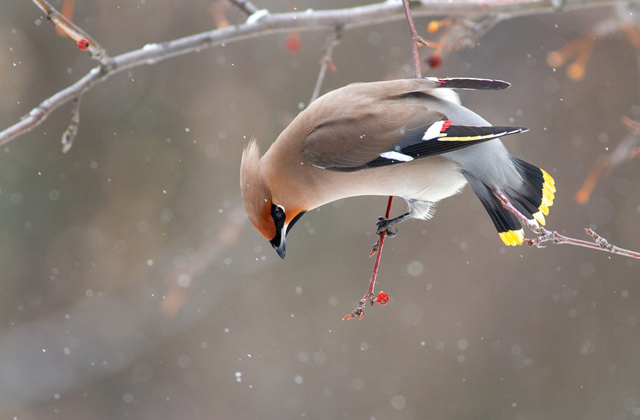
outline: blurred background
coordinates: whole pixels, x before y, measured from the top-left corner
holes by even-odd
[[[69,153],[63,154],[60,139],[71,119],[71,103],[55,111],[43,125],[1,147],[0,167],[0,419],[237,419],[241,418],[440,419],[625,419],[640,416],[640,264],[634,260],[569,245],[550,245],[544,249],[504,247],[482,205],[469,188],[440,204],[432,221],[406,221],[397,237],[386,242],[376,289],[390,294],[390,304],[367,309],[363,321],[342,321],[366,291],[374,260],[367,256],[375,240],[375,219],[385,211],[386,196],[342,200],[306,214],[289,236],[286,262],[282,261],[245,218],[239,188],[239,167],[242,149],[253,135],[265,151],[311,97],[327,32],[307,32],[299,36],[273,35],[209,49],[116,75],[83,96],[79,132]],[[440,68],[423,67],[424,75],[485,77],[507,80],[514,86],[502,92],[461,92],[463,103],[493,123],[527,126],[530,132],[503,140],[512,154],[547,170],[555,179],[558,191],[546,227],[585,240],[588,226],[621,247],[640,250],[640,160],[628,160],[599,179],[586,205],[574,199],[598,157],[614,150],[628,132],[619,119],[640,117],[640,93],[636,51],[622,31],[596,38],[581,80],[546,64],[547,56],[615,14],[611,7],[512,19],[499,24],[479,40],[477,47],[444,54]],[[9,127],[44,99],[81,78],[97,64],[68,37],[59,36],[31,1],[0,3],[0,130]],[[73,18],[113,55],[215,28],[212,0],[122,0],[103,2],[76,1]],[[346,31],[334,52],[335,72],[328,72],[321,93],[352,83],[411,76],[411,50],[405,21]],[[290,11],[290,2],[256,0],[256,6],[275,12]],[[367,1],[323,1],[321,8],[355,7]],[[426,32],[430,18],[417,18],[418,32],[436,41],[439,35]],[[231,7],[225,14],[231,23],[242,23],[246,17]],[[396,199],[392,214],[405,212],[405,203]],[[300,0],[298,8],[319,7],[317,2]]]

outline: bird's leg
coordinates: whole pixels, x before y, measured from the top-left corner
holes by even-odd
[[[377,229],[376,234],[379,235],[383,232],[386,232],[387,237],[392,237],[396,236],[398,232],[396,228],[394,232],[390,229],[395,225],[411,218],[411,214],[408,212],[397,217],[392,219],[388,219],[384,217],[379,217],[377,223],[376,221]]]

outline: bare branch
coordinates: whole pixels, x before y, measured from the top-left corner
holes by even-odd
[[[535,233],[539,235],[537,238],[524,240],[529,246],[545,247],[541,244],[548,241],[551,241],[556,244],[567,244],[605,251],[624,256],[633,258],[640,259],[640,253],[622,248],[611,244],[605,239],[592,230],[588,228],[584,230],[594,239],[595,243],[585,241],[565,236],[560,234],[556,231],[550,231],[539,225],[533,220],[528,219],[512,205],[504,194],[498,193],[498,195],[504,208],[508,210],[512,213],[524,224]]]
[[[63,15],[54,8],[45,0],[32,0],[42,11],[46,13],[46,18],[58,28],[64,32],[77,42],[80,48],[89,50],[93,58],[97,60],[104,66],[110,66],[112,62],[105,49],[100,46],[89,34],[70,21]]]
[[[159,44],[149,44],[140,49],[114,57],[108,64],[92,70],[80,80],[41,103],[18,123],[0,132],[0,145],[40,125],[52,111],[112,76],[125,70],[147,64],[151,65],[166,59],[218,45],[250,39],[276,33],[290,32],[293,28],[300,31],[334,30],[337,25],[345,30],[399,20],[405,18],[403,6],[400,0],[389,0],[381,3],[344,9],[271,14],[252,14],[256,19],[249,19],[243,24],[214,30]],[[489,3],[479,1],[457,2],[420,0],[412,2],[411,13],[415,17],[442,15],[462,16],[469,15],[496,15],[498,21],[526,15],[552,12],[558,10],[553,0],[517,0]],[[614,4],[616,0],[565,0],[563,10],[569,10]],[[85,32],[74,26],[71,27],[84,36]],[[44,0],[35,0],[39,6],[45,4]]]
[[[355,310],[343,317],[343,320],[348,320],[357,317],[360,321],[364,315],[364,308],[368,299],[372,307],[376,301],[382,305],[386,304],[389,298],[384,292],[380,292],[377,298],[374,297],[374,290],[383,246],[387,231],[385,230],[378,235],[378,239],[374,247],[374,248],[377,253],[376,259],[373,271],[368,290],[364,296],[359,302]],[[393,196],[389,196],[385,217],[388,220],[393,200]],[[371,256],[373,255],[374,251],[372,250]]]
[[[418,50],[418,43],[422,44],[424,41],[421,37],[418,36],[414,23],[409,5],[409,0],[402,0],[403,4],[403,7],[409,28],[412,39],[412,50],[414,65],[414,73],[416,78],[422,78],[421,68]]]
[[[250,16],[257,12],[258,8],[249,1],[247,0],[228,0],[232,3],[249,16]]]
[[[337,28],[335,33],[328,37],[325,46],[324,50],[325,54],[321,60],[321,67],[317,81],[311,98],[309,104],[313,102],[319,95],[320,90],[326,73],[327,68],[331,65],[335,69],[332,58],[333,48],[339,44],[341,40],[340,35],[340,28]]]
[[[95,85],[106,79],[101,78],[103,68],[99,67],[93,69],[79,81],[48,98],[35,108],[28,114],[22,118],[20,122],[8,128],[0,133],[0,144],[4,144],[13,139],[29,131],[42,123],[48,116],[53,111],[62,105],[78,97]]]

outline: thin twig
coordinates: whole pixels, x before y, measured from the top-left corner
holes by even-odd
[[[412,39],[412,50],[414,65],[414,72],[415,78],[422,78],[421,69],[418,48],[418,44],[424,42],[418,35],[414,24],[409,5],[409,0],[402,0],[406,19],[408,23],[408,25]]]
[[[54,8],[45,0],[32,0],[42,11],[46,13],[46,18],[58,28],[64,32],[77,42],[86,41],[83,48],[89,50],[92,57],[100,62],[103,66],[109,66],[113,64],[112,60],[107,54],[105,49],[100,46],[90,35],[72,22]]]
[[[327,69],[329,65],[333,65],[332,52],[333,54],[333,48],[339,44],[341,40],[340,35],[340,28],[337,28],[335,32],[330,36],[327,39],[324,50],[325,54],[321,60],[321,67],[317,81],[312,95],[309,104],[313,102],[318,97]]]
[[[17,137],[29,131],[42,123],[50,113],[62,105],[78,97],[83,93],[106,79],[100,77],[102,68],[98,67],[92,70],[80,80],[67,88],[55,94],[41,103],[28,114],[22,118],[20,122],[8,128],[0,133],[0,145],[4,144]],[[108,72],[104,74],[114,74]]]
[[[462,46],[470,48],[476,45],[479,39],[496,26],[502,19],[502,17],[498,15],[489,15],[491,16],[486,16],[476,21],[465,19],[462,20],[462,22],[468,30],[465,38],[465,42],[461,42]]]
[[[232,3],[249,16],[250,16],[257,12],[258,10],[259,9],[248,0],[228,0]]]
[[[20,135],[29,131],[41,124],[51,112],[94,86],[123,71],[147,64],[154,64],[169,58],[215,46],[264,36],[269,34],[289,32],[293,29],[303,31],[334,30],[337,24],[345,30],[394,21],[405,18],[404,9],[400,1],[386,1],[377,4],[341,9],[268,14],[245,23],[194,35],[160,44],[149,44],[140,49],[113,57],[112,66],[106,66],[92,70],[79,81],[52,96],[44,101],[19,122],[0,133],[0,145],[4,144]],[[500,20],[534,14],[554,12],[556,9],[552,0],[517,0],[506,2],[436,2],[424,0],[412,2],[412,13],[414,17],[443,15],[460,16],[478,14],[499,16]],[[613,4],[618,0],[567,0],[563,10],[572,10]],[[640,0],[630,0],[636,4]]]
[[[374,292],[377,275],[382,252],[382,249],[387,231],[385,230],[379,234],[378,239],[374,248],[377,252],[376,259],[369,287],[366,294],[364,296],[359,302],[355,310],[343,317],[343,320],[348,320],[356,317],[360,320],[364,317],[364,308],[368,299],[370,303],[372,307],[375,301],[374,296]],[[393,200],[393,196],[390,196],[388,200],[387,209],[386,208],[385,218],[388,219],[390,215],[390,212]]]
[[[560,234],[556,231],[550,231],[539,225],[534,221],[528,219],[512,205],[504,194],[498,193],[498,195],[504,208],[508,210],[512,213],[524,224],[535,233],[540,236],[534,239],[525,239],[526,243],[531,246],[544,247],[542,244],[548,241],[551,241],[556,244],[569,244],[608,252],[623,256],[640,259],[640,253],[635,251],[628,250],[611,244],[591,229],[586,228],[585,231],[594,239],[595,243],[568,237]]]
[[[63,145],[62,152],[65,154],[71,149],[74,139],[77,134],[80,121],[80,109],[81,95],[75,99],[75,103],[72,112],[72,117],[71,122],[68,128],[64,132],[61,140]]]

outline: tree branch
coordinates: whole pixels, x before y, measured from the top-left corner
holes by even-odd
[[[368,299],[372,307],[376,301],[384,306],[388,300],[388,296],[382,292],[380,293],[377,298],[374,298],[374,290],[383,246],[387,231],[384,231],[379,234],[378,239],[370,255],[371,257],[376,251],[377,253],[376,259],[369,287],[365,295],[359,302],[355,310],[343,317],[343,320],[348,320],[357,317],[360,321],[364,315],[364,308]],[[393,200],[393,196],[389,196],[385,217],[388,220]]]
[[[326,72],[327,68],[331,65],[335,72],[335,66],[333,62],[332,56],[334,47],[340,43],[341,39],[340,35],[341,33],[341,28],[337,27],[335,33],[330,36],[327,39],[324,50],[325,54],[321,60],[321,67],[317,81],[309,103],[310,104],[318,98],[319,94]]]
[[[112,64],[111,59],[103,48],[86,32],[69,20],[54,8],[45,0],[32,0],[42,11],[46,13],[46,18],[58,28],[64,32],[78,43],[79,48],[89,50],[93,58],[97,60],[104,66],[109,66]]]
[[[531,230],[539,236],[534,239],[525,239],[524,241],[531,246],[543,247],[543,242],[551,241],[556,244],[569,244],[609,252],[620,255],[633,258],[640,259],[640,253],[635,251],[628,250],[611,244],[591,229],[586,228],[585,231],[594,239],[595,243],[585,241],[565,236],[560,234],[556,231],[550,231],[539,225],[533,220],[528,219],[512,205],[504,194],[498,193],[498,195],[504,208],[512,213],[524,224]]]
[[[230,2],[236,6],[241,10],[247,14],[249,16],[253,15],[254,13],[258,12],[258,8],[249,1],[247,0],[230,0]]]
[[[63,144],[62,152],[67,153],[71,149],[74,139],[77,134],[78,129],[80,121],[80,110],[81,96],[78,96],[74,102],[74,106],[72,112],[72,117],[71,122],[67,129],[63,134],[62,139],[62,146]]]
[[[421,39],[418,35],[415,27],[412,15],[409,4],[409,0],[403,0],[403,7],[410,32],[412,39],[412,50],[414,65],[414,73],[416,78],[422,78],[421,69],[418,48],[418,44],[421,43]]]
[[[398,0],[389,0],[382,3],[343,9],[271,14],[267,13],[252,13],[244,24],[214,30],[159,44],[149,44],[140,49],[114,57],[105,65],[93,69],[77,82],[42,102],[18,123],[0,132],[0,146],[40,125],[54,110],[114,75],[126,70],[146,64],[153,64],[166,59],[218,45],[260,37],[270,34],[288,32],[292,30],[305,31],[334,30],[338,26],[345,30],[400,20],[405,18],[402,2]],[[496,15],[496,22],[525,15],[554,12],[560,9],[556,0],[509,0],[489,3],[478,1],[453,2],[421,0],[412,2],[411,12],[414,17],[445,15],[457,16],[474,15]],[[570,10],[614,4],[616,0],[565,0],[562,4],[562,10]],[[238,0],[234,4],[242,4],[245,11],[251,11],[248,1]],[[35,0],[38,5],[45,4],[44,0]],[[79,34],[87,34],[80,30]]]

